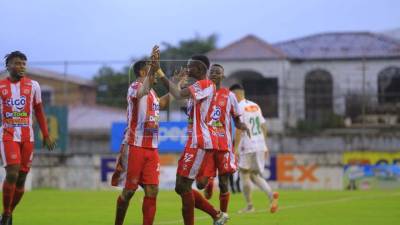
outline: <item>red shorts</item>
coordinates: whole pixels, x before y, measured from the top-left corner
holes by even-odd
[[[185,177],[191,179],[195,179],[199,177],[203,177],[206,176],[204,173],[207,169],[209,166],[213,166],[213,165],[212,154],[213,150],[207,150],[192,148],[185,148],[178,162],[177,174],[183,177]],[[212,165],[208,165],[211,163]]]
[[[139,184],[142,185],[159,185],[159,180],[160,168],[158,150],[156,149],[136,147],[137,146],[129,146],[129,151],[127,155],[127,171],[126,175],[125,188],[131,190],[136,190]]]
[[[20,171],[27,172],[30,170],[33,156],[33,152],[34,144],[33,142],[25,142],[5,141],[1,141],[0,144],[1,157],[3,162],[4,166],[5,167],[9,165],[20,165]]]
[[[233,173],[237,170],[238,166],[237,159],[236,161],[236,156],[230,151],[223,151],[213,150],[211,156],[209,156],[209,161],[211,161],[204,169],[203,175],[207,177],[215,177],[217,174],[217,170],[219,175],[229,174]]]

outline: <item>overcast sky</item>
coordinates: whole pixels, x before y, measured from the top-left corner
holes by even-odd
[[[150,1],[124,0],[13,0],[0,0],[1,17],[0,22],[0,56],[14,50],[20,50],[26,53],[31,61],[94,60],[128,60],[133,57],[139,57],[149,53],[153,44],[165,42],[176,44],[179,40],[191,38],[196,35],[205,36],[215,33],[219,35],[218,46],[222,47],[248,34],[254,34],[271,43],[300,37],[320,32],[335,31],[380,31],[400,27],[400,1],[396,0],[305,0],[301,1],[291,0],[216,0],[190,1],[186,0]],[[69,67],[68,72],[90,78],[101,65]],[[62,71],[62,67],[42,65],[40,67]],[[0,69],[4,68],[3,62]]]

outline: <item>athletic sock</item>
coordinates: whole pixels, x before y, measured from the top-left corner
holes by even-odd
[[[213,195],[214,179],[213,177],[210,177],[204,191],[205,195],[206,200],[207,199],[211,199],[212,195]]]
[[[192,191],[191,191],[181,194],[182,204],[182,214],[184,221],[184,225],[194,225],[194,213],[195,201],[194,196]]]
[[[149,197],[145,196],[144,199],[142,206],[143,220],[143,225],[152,225],[153,223],[156,211],[156,197]]]
[[[228,192],[224,193],[220,193],[219,199],[220,201],[220,210],[223,212],[227,212],[228,208],[228,205],[230,197],[230,193]]]
[[[195,190],[192,190],[195,201],[195,207],[205,212],[211,216],[214,220],[217,217],[219,212],[201,195],[202,194]]]
[[[270,203],[273,199],[273,193],[271,188],[267,182],[264,178],[257,174],[258,175],[252,175],[252,179],[253,181],[257,186],[261,190],[267,195],[270,201]]]
[[[12,203],[14,196],[16,186],[15,184],[11,184],[6,181],[4,181],[3,186],[3,214],[6,215],[11,215],[11,211]]]
[[[11,212],[13,212],[15,208],[19,203],[23,196],[25,191],[24,187],[20,188],[16,187],[14,194],[13,200],[11,208]]]

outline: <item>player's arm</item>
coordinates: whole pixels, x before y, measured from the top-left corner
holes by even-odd
[[[238,148],[239,145],[241,140],[241,136],[242,130],[236,129],[235,133],[234,142],[234,148],[235,154],[238,154],[239,153]]]
[[[267,138],[267,126],[265,122],[261,124],[261,129],[265,138]]]
[[[137,98],[139,99],[144,96],[148,94],[153,85],[151,81],[153,81],[155,76],[155,70],[156,72],[159,68],[159,62],[157,62],[157,58],[159,57],[159,48],[157,45],[153,47],[151,55],[151,66],[149,70],[148,69],[147,74],[143,83],[139,88],[137,92]]]
[[[234,124],[237,129],[243,131],[245,131],[248,136],[251,137],[251,134],[249,129],[245,123],[244,123],[240,120],[240,116],[235,116],[237,117],[233,117]]]
[[[169,93],[167,93],[167,94],[161,97],[159,101],[160,109],[166,109],[169,105],[170,100],[172,100],[172,95],[171,97]]]
[[[185,99],[190,97],[190,92],[189,88],[186,88],[180,89],[179,85],[174,84],[174,83],[167,78],[164,73],[160,68],[157,72],[156,71],[158,77],[166,88],[168,89],[172,96],[176,99]]]
[[[149,93],[152,86],[150,83],[150,81],[151,77],[149,76],[155,76],[150,74],[148,74],[152,71],[149,71],[149,72],[146,77],[143,83],[139,88],[137,92],[137,98],[139,99],[146,95],[148,95],[148,93]]]
[[[38,83],[37,83],[35,84],[34,85],[34,96],[33,107],[35,114],[35,116],[39,125],[41,132],[43,136],[43,145],[46,146],[49,151],[52,151],[56,146],[56,145],[55,141],[51,139],[49,134],[47,122],[41,99],[41,92],[40,87]]]
[[[235,95],[231,92],[229,92],[229,99],[231,103],[231,107],[230,114],[233,119],[235,127],[240,130],[243,131],[245,131],[250,138],[251,136],[251,134],[249,129],[246,124],[241,121],[240,116],[241,115],[243,114],[242,110],[239,106],[239,104]]]
[[[266,121],[263,115],[262,116],[262,112],[260,108],[259,108],[258,112],[259,122],[260,120],[261,129],[265,138],[267,138],[267,129],[268,131]]]

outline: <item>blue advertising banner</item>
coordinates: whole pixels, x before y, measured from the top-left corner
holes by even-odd
[[[159,153],[174,153],[181,152],[187,139],[187,122],[160,122],[159,135]],[[112,124],[111,133],[111,148],[112,152],[118,152],[123,138],[124,129],[126,128],[127,124],[124,122],[116,122]]]

